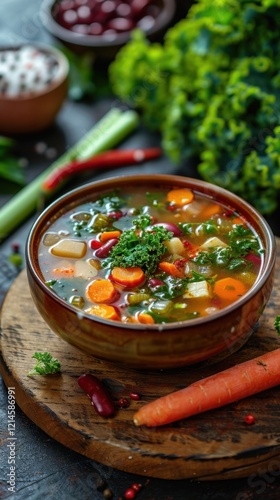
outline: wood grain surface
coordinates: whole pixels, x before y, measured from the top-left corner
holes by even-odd
[[[40,317],[31,299],[25,271],[18,276],[6,296],[1,312],[1,354],[0,365],[2,376],[7,387],[15,387],[16,401],[29,418],[55,440],[89,458],[120,470],[147,476],[168,479],[218,480],[247,477],[251,474],[260,474],[270,469],[280,468],[280,391],[278,387],[219,409],[212,411],[160,428],[136,428],[132,421],[133,414],[141,405],[155,398],[183,387],[194,381],[271,350],[280,347],[280,340],[274,328],[275,315],[280,313],[280,238],[277,242],[278,251],[275,284],[270,301],[253,336],[238,352],[215,364],[172,371],[159,371],[141,372],[102,362],[84,354],[64,342],[54,334]],[[116,404],[120,397],[127,397],[130,402],[129,408],[119,408],[113,418],[104,419],[96,414],[87,397],[77,384],[78,375],[89,371],[99,377],[111,392]],[[33,355],[35,351],[49,351],[62,362],[62,374],[44,377],[28,377],[27,373],[34,365]],[[244,418],[249,412],[255,416],[255,424],[250,426],[244,423]],[[128,394],[133,391],[141,393],[141,401],[131,400]]]

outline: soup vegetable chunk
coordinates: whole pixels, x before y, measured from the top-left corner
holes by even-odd
[[[161,324],[182,321],[212,315],[239,299],[252,287],[260,270],[264,250],[258,236],[242,216],[234,208],[226,207],[204,195],[186,188],[154,189],[150,191],[140,186],[137,192],[116,191],[103,194],[98,198],[67,211],[52,223],[40,242],[39,255],[40,267],[47,285],[64,300],[80,311],[106,319],[126,323]]]

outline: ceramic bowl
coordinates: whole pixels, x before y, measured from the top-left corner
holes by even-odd
[[[65,341],[88,354],[100,359],[138,369],[158,369],[177,368],[203,362],[213,362],[229,355],[241,347],[251,336],[268,301],[272,290],[276,251],[275,239],[269,226],[263,217],[253,208],[243,200],[231,193],[214,185],[196,179],[177,176],[176,175],[135,175],[111,178],[87,184],[64,195],[51,204],[39,217],[33,226],[28,237],[26,252],[27,271],[31,294],[39,312],[51,329]],[[233,304],[211,316],[174,323],[156,325],[130,324],[107,320],[85,314],[77,314],[77,310],[60,298],[45,284],[38,262],[38,245],[49,224],[60,214],[69,209],[114,189],[129,187],[137,189],[139,185],[147,186],[152,190],[153,186],[172,187],[188,187],[230,207],[235,207],[247,220],[258,234],[265,249],[265,254],[260,272],[254,284],[248,292]]]
[[[0,51],[0,60],[2,54],[6,51],[16,52],[24,47],[30,47],[40,53],[52,58],[57,67],[56,73],[50,81],[39,88],[33,86],[30,90],[23,92],[9,94],[9,92],[0,92],[0,133],[8,135],[19,134],[26,134],[40,131],[50,126],[54,121],[67,95],[69,66],[66,57],[58,50],[49,46],[28,43],[21,46],[11,47],[3,47]],[[9,83],[17,89],[19,85],[17,80],[21,78],[23,71],[17,70],[13,70],[14,75],[13,80]],[[25,78],[29,78],[30,71],[26,70]]]
[[[114,34],[110,33],[102,35],[89,35],[72,31],[62,26],[56,19],[56,9],[61,0],[44,0],[41,9],[41,16],[43,24],[48,31],[61,42],[76,52],[91,52],[98,56],[108,59],[112,59],[120,48],[130,39],[131,31],[127,31],[119,32]],[[155,5],[159,8],[159,13],[156,17],[153,25],[142,28],[149,39],[156,40],[162,36],[171,23],[175,15],[176,9],[176,5],[175,0],[154,0]],[[70,9],[72,10],[71,4]]]

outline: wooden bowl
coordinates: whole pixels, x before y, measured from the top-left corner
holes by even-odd
[[[33,226],[28,238],[26,250],[27,273],[32,296],[39,312],[52,330],[68,343],[89,354],[101,359],[138,369],[157,369],[176,368],[203,362],[213,362],[229,355],[241,347],[251,335],[269,299],[272,290],[274,269],[276,256],[276,246],[273,234],[265,219],[250,205],[235,195],[214,185],[195,179],[177,176],[176,175],[137,175],[111,178],[87,184],[64,195],[49,206],[39,217]],[[254,284],[246,294],[228,307],[210,316],[174,323],[149,325],[121,323],[117,321],[110,321],[85,314],[77,314],[77,310],[61,299],[45,284],[38,260],[38,249],[40,240],[50,224],[56,217],[69,209],[91,200],[104,193],[115,189],[128,187],[137,189],[138,185],[146,185],[151,190],[155,187],[188,187],[236,210],[245,217],[258,234],[265,250],[265,254],[260,272]]]
[[[52,124],[64,101],[67,95],[69,65],[65,56],[58,50],[50,46],[29,44],[24,44],[32,47],[36,50],[52,55],[58,64],[57,76],[53,78],[50,83],[40,90],[31,91],[27,93],[16,95],[11,95],[0,93],[0,133],[8,135],[32,133],[37,132],[46,128]],[[15,47],[4,47],[0,50],[18,50],[19,46]]]
[[[103,36],[88,35],[77,33],[63,27],[56,21],[54,13],[59,0],[43,0],[41,11],[41,15],[42,21],[47,30],[56,38],[75,52],[91,52],[106,59],[112,59],[123,45],[129,41],[132,32],[125,32],[119,33],[112,38],[112,36]],[[149,39],[155,40],[160,38],[171,24],[176,12],[176,5],[175,0],[155,0],[155,2],[160,8],[160,12],[155,21],[154,25],[144,31]]]

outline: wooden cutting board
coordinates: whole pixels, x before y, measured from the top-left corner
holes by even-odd
[[[217,410],[212,411],[160,428],[136,428],[132,421],[133,413],[144,403],[189,384],[194,381],[280,346],[280,339],[277,335],[274,326],[275,315],[280,313],[280,239],[277,240],[278,251],[275,286],[269,303],[254,334],[241,350],[216,364],[203,368],[195,367],[173,371],[139,372],[99,361],[66,344],[52,332],[39,315],[30,296],[25,270],[19,275],[6,295],[1,314],[1,351],[0,368],[6,387],[15,387],[16,401],[28,417],[49,435],[64,445],[96,461],[120,470],[146,476],[169,479],[180,479],[215,480],[247,477],[251,474],[261,474],[267,471],[279,470],[280,450],[280,388],[275,388]],[[129,408],[120,408],[113,418],[106,420],[96,414],[88,399],[77,383],[78,375],[89,371],[99,377],[110,390],[116,403],[121,397],[129,397],[131,391],[141,393],[141,401],[130,400]],[[26,373],[34,366],[33,353],[46,350],[62,362],[62,373],[54,376],[29,378]],[[255,425],[244,424],[244,417],[250,413],[255,416]]]

